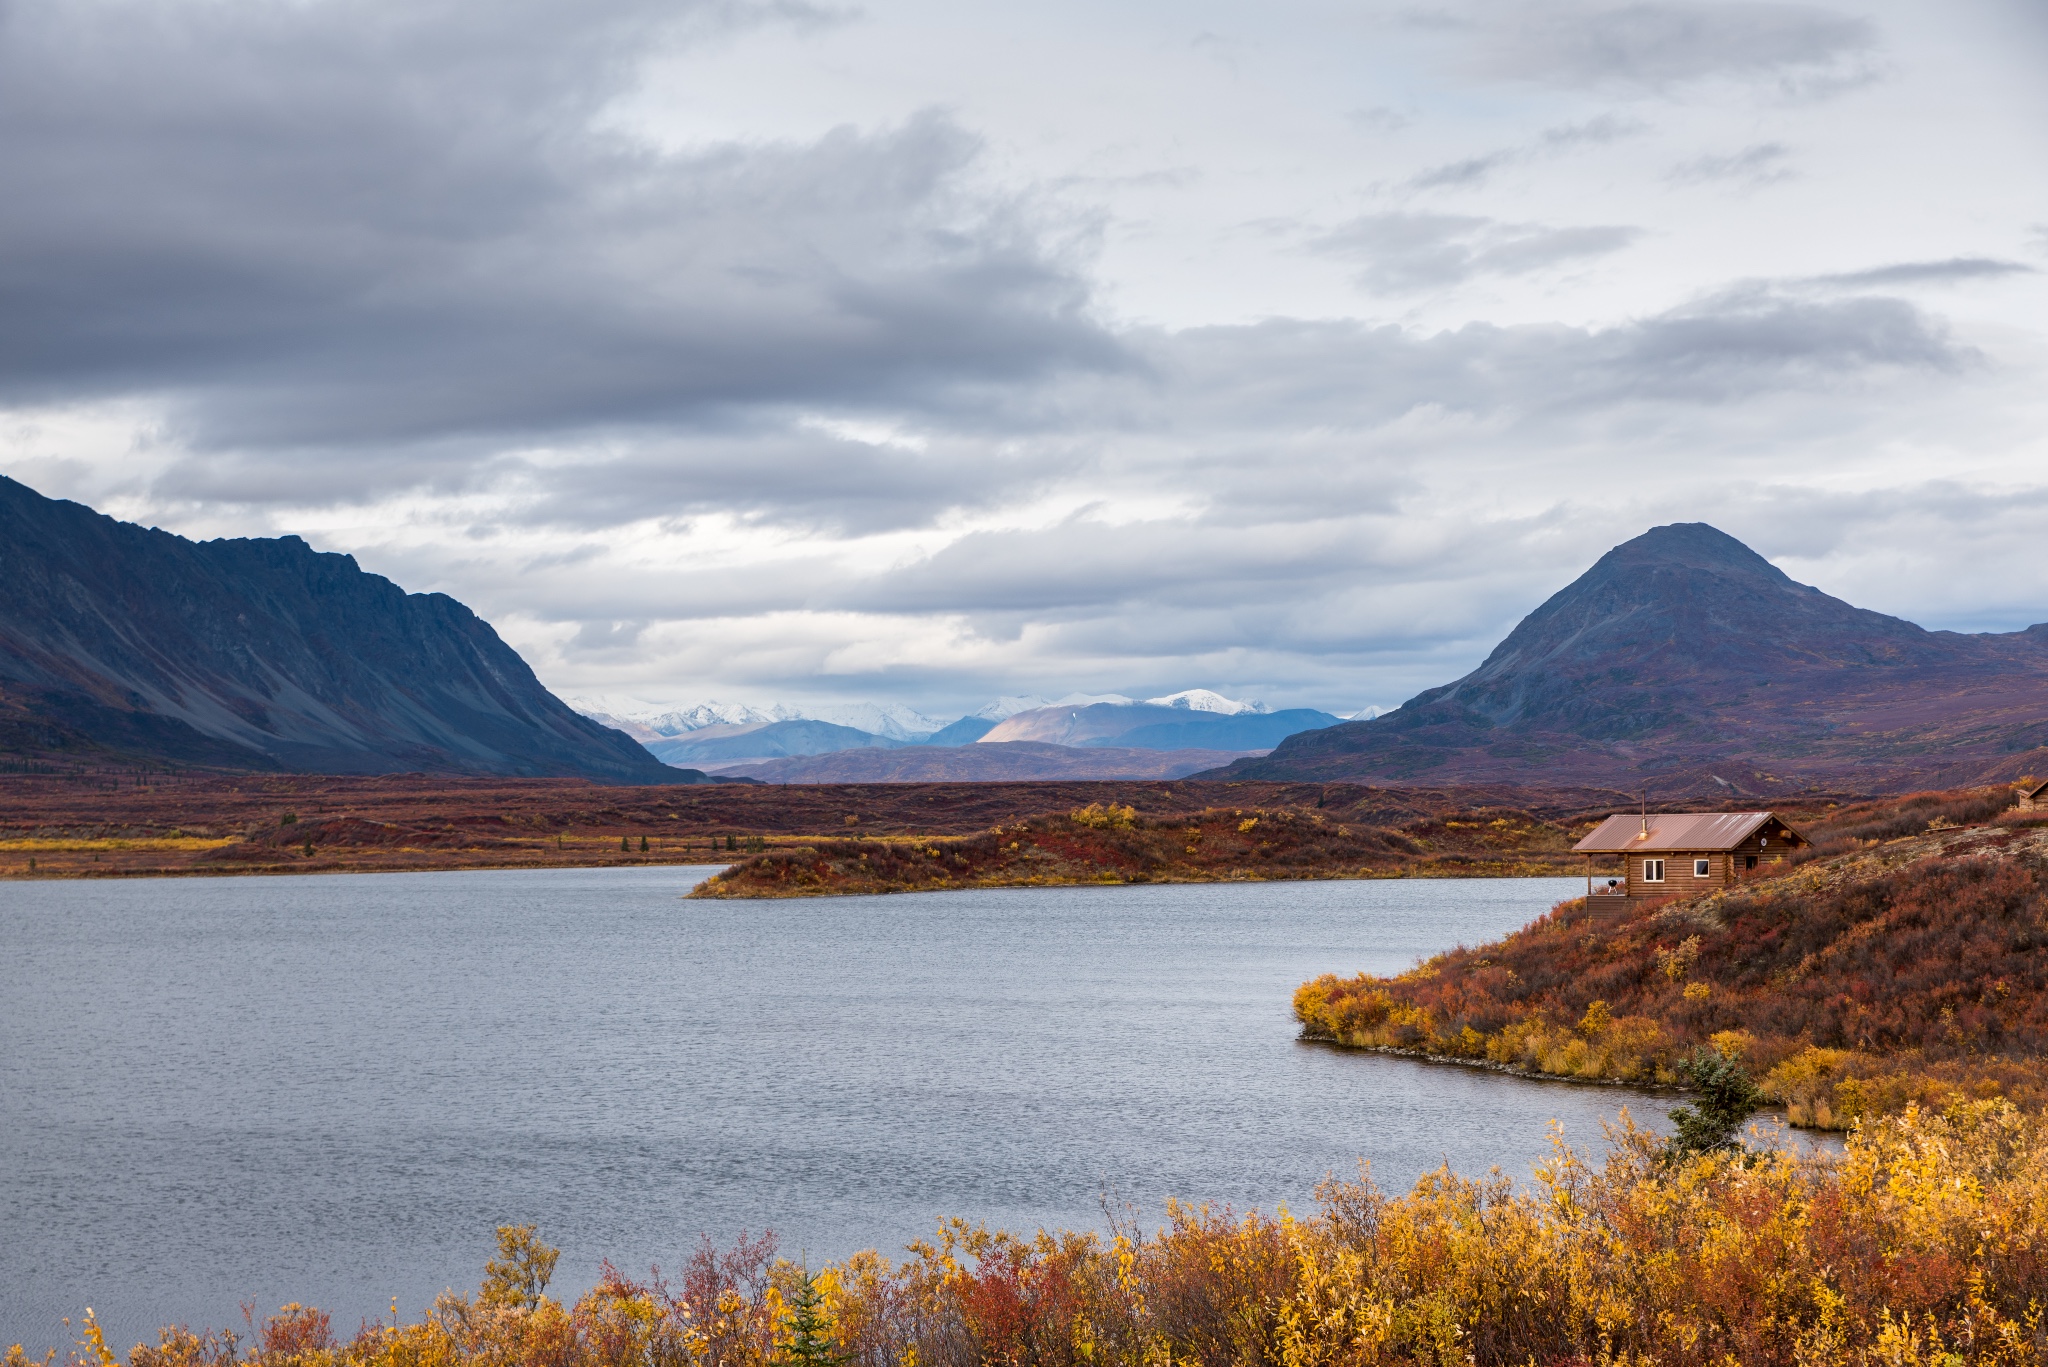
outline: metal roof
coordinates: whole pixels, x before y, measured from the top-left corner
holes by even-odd
[[[1648,836],[1642,835],[1645,818],[1632,813],[1611,816],[1573,847],[1575,852],[1689,851],[1730,850],[1746,841],[1774,818],[1770,812],[1653,814],[1647,816]]]

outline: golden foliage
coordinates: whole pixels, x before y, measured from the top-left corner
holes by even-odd
[[[1097,829],[1132,829],[1138,815],[1133,807],[1125,805],[1091,803],[1087,806],[1070,811],[1069,818],[1077,824]]]
[[[249,1367],[784,1367],[822,1342],[849,1367],[1170,1367],[1415,1367],[1567,1367],[1876,1367],[1880,1364],[2009,1367],[2041,1363],[2048,1340],[2048,1124],[2000,1099],[1929,1112],[1914,1106],[1859,1128],[1840,1157],[1770,1151],[1669,1160],[1657,1138],[1623,1119],[1600,1166],[1558,1142],[1528,1189],[1496,1173],[1474,1180],[1440,1169],[1397,1198],[1360,1179],[1323,1183],[1313,1214],[1242,1214],[1171,1203],[1156,1234],[1121,1225],[1107,1234],[1042,1231],[1029,1239],[951,1220],[895,1267],[870,1250],[823,1269],[809,1280],[817,1295],[797,1330],[805,1270],[773,1257],[768,1240],[698,1252],[677,1284],[632,1281],[605,1264],[595,1287],[567,1307],[532,1288],[542,1246],[527,1228],[500,1231],[501,1254],[475,1300],[446,1293],[418,1323],[366,1326],[345,1344],[331,1338],[325,1314],[292,1304],[257,1326]],[[235,1339],[167,1329],[158,1348],[137,1347],[128,1367],[227,1367]],[[67,1367],[117,1367],[90,1317]],[[5,1367],[43,1367],[15,1347]]]

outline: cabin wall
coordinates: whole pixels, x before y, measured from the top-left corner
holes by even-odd
[[[1748,877],[1779,871],[1792,850],[1790,844],[1751,845],[1730,851],[1710,850],[1633,853],[1625,856],[1623,870],[1627,896],[1636,899],[1700,893],[1734,885]],[[1660,882],[1650,882],[1646,869],[1650,861],[1664,860],[1664,879]],[[1694,874],[1695,862],[1704,859],[1709,869],[1704,877]],[[1613,872],[1596,872],[1596,880],[1614,876]],[[1754,856],[1757,862],[1753,868],[1747,861]]]

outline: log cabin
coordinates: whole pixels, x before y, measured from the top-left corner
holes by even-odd
[[[1587,897],[1612,896],[1638,900],[1709,892],[1780,868],[1792,851],[1810,842],[1769,811],[1729,813],[1631,814],[1610,816],[1572,848],[1586,857]],[[1619,859],[1619,868],[1601,880],[1596,878],[1594,860],[1603,856]]]

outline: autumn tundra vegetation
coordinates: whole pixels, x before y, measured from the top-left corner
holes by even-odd
[[[895,1263],[870,1250],[812,1271],[777,1257],[772,1238],[702,1246],[673,1274],[628,1275],[606,1264],[591,1289],[565,1303],[546,1296],[557,1257],[529,1228],[508,1226],[475,1294],[446,1293],[416,1320],[394,1317],[337,1337],[328,1314],[291,1304],[237,1336],[172,1328],[127,1355],[128,1367],[715,1367],[1168,1367],[1393,1367],[1596,1367],[1870,1367],[2040,1364],[2048,1340],[2048,1126],[2002,1098],[1884,1116],[1858,1126],[1841,1155],[1717,1147],[1687,1153],[1622,1120],[1598,1164],[1558,1143],[1530,1186],[1436,1171],[1403,1196],[1381,1193],[1368,1176],[1322,1183],[1311,1211],[1263,1214],[1172,1204],[1155,1232],[1118,1218],[1107,1232],[1046,1231],[1019,1237],[951,1220]],[[116,1367],[120,1361],[90,1319],[67,1367]],[[6,1367],[49,1363],[13,1349]]]
[[[911,841],[829,840],[792,844],[735,865],[703,884],[692,896],[713,898],[810,896],[1051,885],[1287,880],[1366,877],[1554,875],[1572,868],[1564,826],[1518,808],[1496,807],[1414,815],[1394,826],[1310,806],[1209,806],[1190,811],[1142,813],[1135,805],[1112,800],[995,825],[971,836]]]
[[[1916,1103],[1925,1108],[1998,1096],[2038,1109],[2048,1094],[2048,814],[2009,810],[2010,788],[1907,797],[1840,808],[1808,829],[1815,843],[1786,874],[1704,895],[1628,905],[1623,899],[1573,899],[1498,943],[1454,949],[1394,977],[1320,977],[1297,990],[1294,1010],[1309,1038],[1581,1080],[1684,1085],[1703,1052],[1739,1062],[1796,1124],[1836,1129]]]
[[[1623,801],[1621,794],[1595,789],[1390,788],[1338,783],[1146,781],[752,785],[725,784],[606,786],[579,779],[516,779],[433,776],[212,775],[149,771],[80,772],[54,775],[0,775],[0,877],[40,877],[201,876],[505,867],[577,867],[728,862],[731,855],[855,838],[928,842],[963,838],[1029,819],[1087,808],[1132,807],[1145,827],[1211,809],[1315,813],[1334,827],[1398,832],[1451,871],[1460,857],[1478,861],[1467,873],[1536,865],[1552,871],[1571,865],[1565,831]]]

